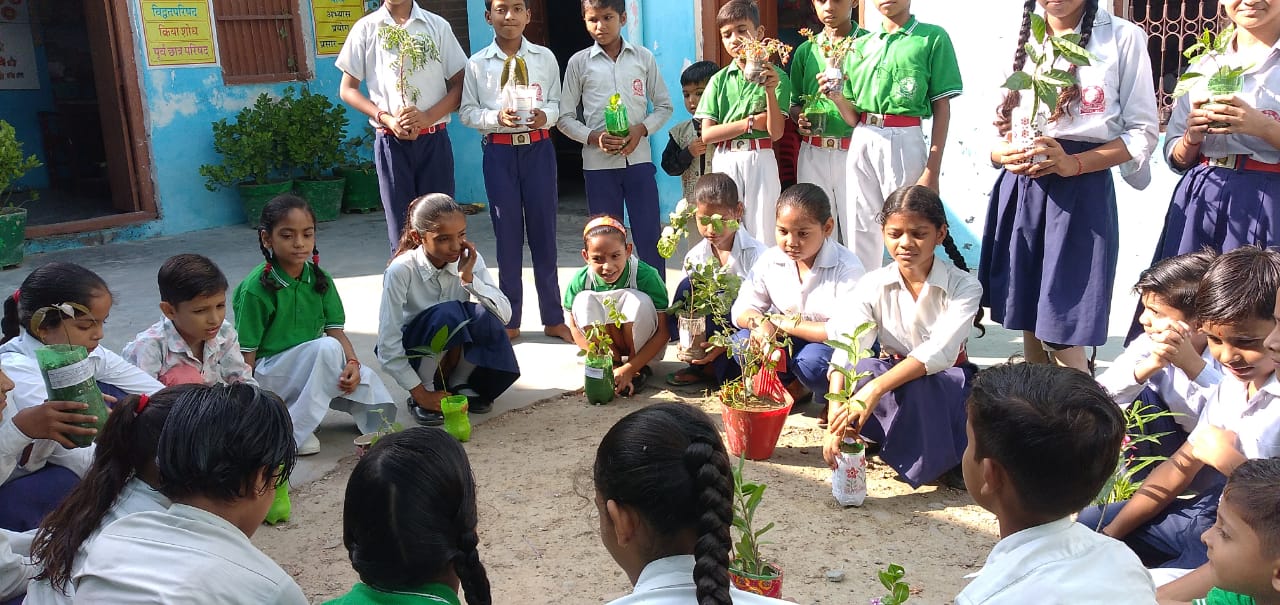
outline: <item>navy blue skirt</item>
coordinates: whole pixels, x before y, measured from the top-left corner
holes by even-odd
[[[433,305],[416,316],[403,328],[403,342],[406,350],[427,345],[440,329],[447,326],[453,334],[446,345],[446,350],[462,345],[464,358],[476,366],[468,382],[483,398],[492,401],[508,389],[521,376],[514,351],[502,321],[482,305],[474,302],[447,301]],[[416,371],[421,363],[420,358],[410,358],[410,364]],[[468,323],[455,333],[454,328],[469,319]]]
[[[1069,178],[1051,175],[1034,178],[1016,175],[1002,170],[992,190],[983,238],[978,275],[983,288],[982,304],[990,308],[992,319],[1008,329],[1033,332],[1038,339],[1049,343],[1077,346],[1102,345],[1105,341],[1118,255],[1118,223],[1114,182],[1109,169]],[[1059,140],[1068,154],[1080,153],[1095,148],[1098,144]]]
[[[1276,206],[1280,197],[1280,174],[1199,164],[1185,173],[1174,192],[1153,261],[1199,250],[1206,245],[1222,253],[1250,244],[1267,247],[1280,243],[1280,209]]]
[[[886,394],[881,399],[860,434],[881,445],[880,458],[898,472],[902,479],[914,488],[933,481],[960,463],[967,445],[967,414],[965,404],[970,391],[974,368],[966,364],[915,379]],[[873,358],[860,361],[855,368],[857,372],[871,372],[871,376],[859,381],[855,392],[872,379],[884,374],[898,364],[898,360]]]
[[[53,464],[47,464],[43,468],[35,472],[0,485],[0,528],[16,532],[23,532],[37,528],[45,516],[57,508],[74,487],[79,483],[80,479],[74,472],[64,467]]]

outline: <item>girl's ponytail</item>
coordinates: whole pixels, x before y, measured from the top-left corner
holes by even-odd
[[[954,241],[949,231],[942,244],[944,250],[955,266],[965,272],[969,272],[966,261]],[[985,316],[985,311],[980,305],[973,321],[973,325],[979,332],[979,338],[985,336],[986,330],[982,322]]]
[[[453,561],[454,571],[458,577],[468,605],[490,605],[492,601],[490,583],[478,553],[478,537],[473,523],[471,527],[463,531],[460,535],[457,544],[459,551]]]
[[[684,463],[693,481],[698,512],[697,527],[698,537],[694,550],[695,562],[693,573],[698,605],[731,605],[729,574],[729,553],[732,546],[729,529],[732,524],[733,479],[727,456],[709,443],[705,436],[697,436],[684,452]]]
[[[313,270],[315,281],[313,288],[316,293],[323,294],[327,292],[330,285],[328,276],[321,270],[319,263],[319,256],[318,247],[313,247],[313,254],[312,258]]]
[[[1036,0],[1024,0],[1023,16],[1012,68],[1012,74],[1021,71],[1025,66],[1027,58],[1026,45],[1030,39],[1031,27],[1031,15],[1035,12]],[[1013,110],[1021,103],[1021,91],[1010,90],[1005,93],[1003,102],[997,109],[997,118],[994,124],[1001,136],[1007,134],[1011,128]]]
[[[1098,0],[1085,0],[1085,8],[1083,12],[1079,31],[1080,37],[1079,46],[1086,48],[1091,40],[1094,23],[1099,6]],[[1055,121],[1069,114],[1069,107],[1081,98],[1081,89],[1078,82],[1062,90],[1056,103],[1055,110],[1048,120]],[[1073,76],[1077,74],[1078,66],[1073,64],[1068,70]]]

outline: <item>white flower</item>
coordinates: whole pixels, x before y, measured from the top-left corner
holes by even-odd
[[[683,216],[678,212],[674,212],[669,215],[669,223],[677,223],[683,220]]]
[[[670,238],[675,236],[675,232],[674,227],[668,226],[663,229],[661,236],[663,238]]]
[[[677,204],[674,211],[673,216],[678,214],[681,215],[685,214],[689,209],[689,204],[687,199],[681,199]]]

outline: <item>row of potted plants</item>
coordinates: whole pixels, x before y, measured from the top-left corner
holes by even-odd
[[[20,264],[23,257],[23,248],[27,214],[26,209],[21,207],[21,202],[37,199],[38,195],[35,191],[24,192],[25,200],[16,200],[13,183],[20,179],[28,172],[42,165],[34,154],[25,156],[22,142],[17,140],[15,128],[8,121],[0,120],[0,267],[11,267]]]

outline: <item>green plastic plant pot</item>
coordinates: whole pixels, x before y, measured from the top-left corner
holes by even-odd
[[[589,404],[598,405],[606,404],[612,401],[615,395],[613,377],[613,360],[608,357],[587,357],[584,361],[584,391]]]
[[[237,186],[248,224],[255,228],[259,224],[262,212],[268,202],[273,198],[278,195],[290,192],[293,188],[293,180],[286,180],[281,182],[262,184],[244,183]]]
[[[321,222],[334,221],[339,217],[346,180],[343,176],[324,179],[311,180],[305,179],[294,179],[294,188],[298,195],[307,201],[315,213],[317,221]]]
[[[24,254],[25,230],[27,219],[27,210],[20,208],[7,208],[0,211],[0,266],[5,268],[17,266],[21,263]]]
[[[372,169],[367,170],[355,167],[341,167],[334,170],[335,175],[345,176],[346,180],[342,203],[342,211],[349,213],[364,213],[378,211],[382,209],[379,184],[376,171]]]
[[[85,403],[89,408],[78,413],[94,416],[97,421],[80,425],[101,430],[106,422],[109,412],[93,374],[94,365],[87,359],[89,353],[85,347],[77,345],[57,344],[41,346],[36,350],[36,356],[47,390],[49,400]],[[94,441],[96,435],[76,435],[69,437],[78,447],[86,447]]]
[[[469,441],[472,429],[468,415],[468,398],[463,395],[450,395],[441,399],[441,409],[444,416],[444,430],[461,442]]]

